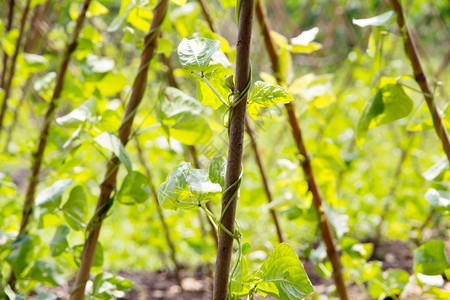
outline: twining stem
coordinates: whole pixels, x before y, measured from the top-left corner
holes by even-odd
[[[138,153],[138,158],[146,173],[154,202],[157,209],[157,213],[163,229],[167,244],[170,250],[170,257],[175,267],[175,274],[178,285],[182,287],[181,267],[178,261],[174,244],[171,238],[169,228],[166,223],[164,215],[157,198],[157,191],[152,181],[152,175],[149,167],[146,162],[142,148],[139,141],[138,137],[136,135],[135,140],[136,146]]]
[[[405,51],[409,59],[414,72],[415,79],[421,89],[430,112],[432,117],[435,130],[442,143],[444,151],[449,161],[450,161],[450,140],[448,132],[442,119],[434,99],[433,93],[429,86],[427,78],[422,66],[416,46],[411,33],[407,25],[406,26],[403,10],[401,4],[398,0],[390,0],[390,4],[397,15],[397,23],[404,40],[404,45]]]
[[[27,0],[20,22],[19,35],[16,41],[15,48],[13,55],[10,62],[8,74],[7,79],[4,86],[2,86],[4,90],[4,95],[2,103],[0,110],[0,138],[3,131],[3,123],[7,108],[7,104],[10,95],[12,83],[14,76],[17,59],[21,47],[21,43],[24,35],[24,30],[30,7],[31,0]],[[6,67],[4,67],[4,72],[6,71]],[[1,75],[5,77],[5,74]]]
[[[243,99],[238,105],[233,108],[233,112],[229,121],[229,144],[225,185],[225,191],[222,202],[222,212],[224,212],[221,222],[230,232],[234,232],[234,226],[239,187],[236,183],[241,177],[245,115],[246,113],[247,95],[243,95]],[[238,29],[238,33],[236,49],[236,76],[235,92],[243,91],[247,86],[250,74],[250,47],[254,4],[253,0],[243,0],[241,3]],[[233,239],[225,230],[220,230],[219,235],[219,242],[216,261],[213,296],[213,300],[227,300],[230,265],[233,247]]]
[[[252,127],[250,118],[246,114],[245,127],[250,139],[252,147],[258,167],[260,172],[263,185],[267,198],[267,199],[270,204],[273,200],[272,192],[270,188],[269,182],[266,171],[256,140],[255,133]],[[279,222],[278,217],[274,209],[270,208],[269,211],[273,221],[276,228],[277,236],[280,243],[284,242],[283,234]],[[212,32],[216,32],[213,25],[210,15],[208,11],[204,5],[202,0],[198,0],[200,3],[204,16],[207,21]],[[214,88],[210,86],[211,89],[217,94]]]
[[[255,158],[261,175],[264,189],[269,203],[273,202],[272,192],[269,185],[266,170],[262,160],[256,140],[254,130],[251,124],[251,120],[247,113],[245,121],[246,130],[250,138],[251,143],[253,150],[255,154]],[[277,234],[278,239],[280,243],[284,242],[283,234],[281,229],[277,215],[274,209],[270,207],[269,211],[275,226]]]
[[[100,192],[95,213],[91,220],[95,226],[89,232],[88,230],[80,265],[76,279],[73,285],[70,299],[75,300],[83,300],[85,287],[90,275],[90,270],[93,260],[103,219],[108,211],[111,200],[111,195],[116,186],[116,179],[118,171],[119,159],[114,154],[112,158],[108,163],[104,179],[100,186]],[[121,123],[118,136],[122,144],[126,146],[130,136],[133,121],[144,94],[147,83],[148,69],[156,47],[161,25],[166,15],[168,6],[168,0],[159,0],[154,9],[153,17],[150,28],[144,39],[144,48],[141,55],[141,59],[139,68],[132,87],[132,92]]]
[[[296,116],[294,103],[291,102],[285,105],[287,112],[289,122],[295,143],[301,156],[301,163],[308,186],[313,198],[313,204],[315,208],[321,232],[322,238],[326,246],[326,251],[332,265],[333,271],[333,275],[338,294],[342,300],[347,300],[349,299],[341,268],[339,254],[337,250],[329,221],[324,209],[323,202],[313,171],[311,164],[311,160],[308,153],[304,142],[300,125]],[[270,29],[269,24],[260,0],[256,5],[256,14],[264,39],[265,44],[272,66],[274,72],[278,82],[282,84],[281,74],[278,73],[278,67],[279,65],[278,56],[274,42],[270,34]]]
[[[15,0],[9,0],[8,8],[9,8],[8,12],[7,19],[4,31],[4,34],[6,34],[11,30],[12,26],[13,19],[14,13]],[[2,59],[2,71],[0,79],[0,88],[4,88],[5,80],[5,78],[7,71],[8,54],[4,51]]]
[[[160,56],[161,61],[166,65],[167,69],[166,76],[167,76],[167,80],[170,86],[177,88],[179,88],[178,83],[174,76],[173,72],[173,68],[169,58],[162,54]],[[195,168],[199,169],[202,167],[198,158],[196,147],[193,145],[188,145],[187,148],[192,159]],[[215,243],[217,249],[218,239],[217,232],[216,228],[209,218],[207,218],[209,225],[210,223],[211,235]],[[211,211],[212,210],[210,202],[207,202],[206,205],[207,209]],[[202,217],[199,213],[200,220],[202,221]]]
[[[37,148],[33,155],[33,160],[31,170],[31,175],[28,183],[22,215],[22,219],[19,232],[18,238],[26,234],[29,220],[33,210],[33,202],[35,197],[35,193],[39,180],[39,176],[43,157],[46,146],[51,123],[52,122],[54,113],[58,105],[60,95],[63,88],[64,78],[67,71],[69,62],[72,54],[75,50],[77,46],[77,41],[83,25],[87,10],[91,1],[92,0],[85,0],[81,11],[76,21],[71,40],[65,50],[63,59],[58,72],[52,97],[49,103],[44,119],[44,123],[41,131]],[[14,274],[11,270],[11,275],[9,279],[9,283],[12,288],[14,288],[16,279]]]

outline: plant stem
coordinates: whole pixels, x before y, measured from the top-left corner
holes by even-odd
[[[247,95],[244,95],[243,100],[235,107],[233,112],[229,121],[229,144],[226,174],[225,187],[226,192],[223,197],[222,206],[222,217],[221,222],[230,232],[234,232],[234,227],[239,185],[234,186],[228,190],[227,189],[238,181],[241,175],[243,147],[244,129],[247,99]],[[244,90],[248,83],[250,72],[250,47],[254,4],[253,0],[243,0],[241,3],[236,50],[236,77],[235,92]],[[227,234],[224,230],[220,230],[219,235],[219,243],[216,262],[214,283],[213,300],[227,300],[230,265],[233,247],[233,238]],[[224,212],[225,207],[229,208]],[[234,193],[236,196],[232,197]]]
[[[326,246],[326,251],[333,268],[333,275],[337,291],[342,300],[347,300],[349,299],[345,283],[341,269],[339,254],[336,247],[330,225],[322,204],[323,200],[314,176],[310,158],[303,140],[301,129],[295,113],[295,106],[293,102],[285,104],[292,133],[299,152],[302,156],[302,160],[301,164],[308,184],[308,188],[311,193],[313,198],[313,202],[318,218],[319,226],[321,230],[322,238]],[[270,28],[264,10],[260,1],[256,5],[256,14],[264,39],[267,51],[273,67],[278,66],[278,57],[273,39],[270,35]],[[282,83],[278,69],[273,69],[278,82]]]
[[[170,257],[175,267],[175,274],[178,285],[183,289],[182,283],[181,270],[179,262],[178,263],[175,247],[170,235],[169,227],[168,227],[162,210],[157,197],[157,191],[152,181],[152,177],[150,169],[146,163],[146,159],[144,158],[144,154],[141,146],[137,136],[136,135],[135,139],[138,156],[139,160],[145,171],[148,179],[148,183],[152,192],[152,197],[154,201],[157,211],[158,217],[162,225],[167,244],[170,250]]]
[[[14,12],[15,0],[9,0],[9,2],[8,9],[9,7],[8,13],[4,34],[6,34],[11,30]],[[2,65],[3,67],[0,80],[0,88],[4,88],[5,81],[5,77],[7,72],[7,68],[8,56],[6,52],[3,53],[2,61]]]
[[[157,45],[157,40],[159,36],[160,27],[166,15],[168,6],[168,0],[159,0],[154,9],[153,17],[150,28],[144,40],[144,48],[141,55],[141,59],[139,68],[132,87],[132,92],[123,117],[119,131],[119,138],[121,142],[125,147],[129,139],[134,118],[143,97],[146,88],[149,65]],[[96,217],[100,217],[100,221],[96,225],[88,234],[84,247],[82,258],[75,282],[74,282],[70,299],[75,300],[83,300],[85,287],[89,277],[101,227],[101,218],[105,212],[104,208],[110,200],[112,191],[115,189],[118,170],[119,159],[114,154],[112,158],[108,163],[104,179],[100,186],[100,193],[97,204],[96,211],[92,220],[95,220]]]
[[[214,24],[206,6],[206,5],[203,0],[198,0],[199,3],[201,7],[203,15],[204,15],[205,19],[208,24],[210,28],[213,33],[216,33],[216,31],[214,27]]]
[[[246,130],[250,138],[252,147],[255,154],[255,158],[261,175],[264,189],[269,203],[273,201],[272,193],[269,186],[267,174],[262,160],[256,140],[255,136],[254,131],[251,124],[251,120],[247,113],[245,121]],[[283,234],[279,222],[278,217],[274,209],[270,207],[269,212],[275,225],[279,244],[284,242]]]
[[[50,128],[54,113],[58,104],[59,97],[63,88],[64,79],[72,53],[75,51],[79,34],[82,28],[87,10],[91,1],[92,0],[86,0],[76,22],[71,41],[67,46],[64,55],[57,77],[52,97],[49,103],[44,119],[44,123],[40,135],[37,149],[33,155],[33,159],[29,181],[26,193],[21,222],[18,238],[26,234],[29,220],[33,210],[33,202],[35,197],[35,193],[39,179],[40,170]],[[9,282],[12,288],[15,286],[15,274],[11,271]]]
[[[7,104],[10,95],[12,83],[14,76],[17,59],[21,47],[21,43],[24,35],[24,30],[30,7],[31,0],[27,0],[20,22],[19,35],[16,41],[15,48],[13,55],[10,62],[10,66],[6,83],[3,87],[4,89],[4,95],[2,104],[0,110],[0,138],[3,131],[3,123],[7,108]],[[4,67],[4,72],[6,71],[6,67]],[[3,73],[2,76],[6,76]]]
[[[390,0],[390,4],[397,15],[397,23],[404,40],[405,51],[409,59],[414,72],[415,79],[422,91],[433,120],[434,127],[437,134],[442,143],[444,151],[449,161],[450,161],[450,139],[447,130],[434,100],[433,94],[428,84],[428,81],[423,69],[413,37],[408,27],[405,22],[402,6],[398,0]]]
[[[255,157],[260,172],[263,185],[267,198],[269,203],[271,203],[273,199],[272,192],[271,192],[264,164],[259,151],[256,140],[253,128],[251,126],[251,122],[250,118],[246,114],[245,127],[246,125],[246,130],[250,138],[253,151],[255,153]],[[272,217],[274,224],[276,228],[277,236],[280,243],[284,242],[283,234],[282,233],[281,227],[279,223],[278,217],[274,209],[270,208],[269,211]],[[202,0],[199,0],[204,15],[207,20],[210,27],[211,31],[215,33],[214,27],[212,21],[208,11],[202,3]]]

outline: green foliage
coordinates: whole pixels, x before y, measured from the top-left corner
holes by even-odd
[[[450,267],[450,263],[448,258],[446,254],[445,244],[441,241],[429,241],[417,249],[414,256],[414,268],[416,272],[421,273],[427,275],[439,275],[443,273],[447,269]]]
[[[225,158],[221,156],[219,156],[213,158],[209,166],[209,175],[208,175],[212,183],[216,183],[220,185],[223,188],[225,184],[225,178],[227,162]]]
[[[266,83],[261,81],[257,81],[249,97],[248,102],[248,113],[253,119],[257,119],[259,115],[260,108],[268,108],[273,106],[279,103],[288,103],[294,100],[291,94],[290,94],[284,89],[278,85]]]
[[[221,186],[210,181],[208,171],[200,169],[191,169],[191,163],[181,163],[168,177],[166,181],[159,186],[158,191],[158,199],[162,207],[169,209],[191,209],[202,205],[208,201],[215,198],[220,194],[222,190]]]
[[[148,184],[148,178],[144,175],[138,172],[134,171],[132,175],[131,174],[127,174],[122,183],[122,185],[118,193],[117,198],[118,201],[123,204],[132,205],[146,201],[150,197],[151,193],[150,187]]]
[[[193,72],[199,72],[202,74],[206,72],[212,57],[215,52],[219,49],[221,45],[219,41],[203,38],[197,38],[189,40],[189,39],[184,38],[178,47],[178,58],[182,67],[187,70]]]
[[[130,175],[133,172],[132,165],[130,158],[119,138],[115,134],[111,132],[104,132],[94,138],[94,141],[103,148],[104,148],[112,152],[120,161],[124,165]]]

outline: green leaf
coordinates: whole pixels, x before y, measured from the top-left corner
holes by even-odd
[[[418,248],[415,252],[414,257],[414,268],[415,272],[421,273],[427,275],[439,275],[443,273],[450,266],[449,261],[446,255],[445,245],[443,241],[429,241],[423,245]]]
[[[49,293],[43,292],[39,292],[36,296],[31,299],[34,300],[57,300],[57,296],[54,295]]]
[[[56,208],[60,205],[63,193],[68,186],[72,183],[72,179],[64,179],[56,182],[51,186],[41,191],[36,198],[35,202],[36,206],[44,207],[49,209],[50,211]]]
[[[133,172],[132,168],[132,164],[130,159],[123,145],[120,140],[116,135],[111,132],[107,131],[94,138],[94,141],[99,145],[115,154],[126,168],[129,174]]]
[[[124,179],[122,185],[117,195],[117,199],[120,203],[128,205],[132,205],[138,203],[142,203],[146,201],[150,197],[151,193],[150,187],[148,182],[148,178],[140,172],[134,171],[132,177],[129,173]]]
[[[96,0],[92,1],[87,12],[87,17],[91,17],[101,15],[108,13],[108,8],[107,8],[98,1],[94,1]]]
[[[299,53],[311,53],[322,48],[322,45],[313,41],[317,35],[319,31],[318,27],[315,27],[311,29],[303,32],[299,35],[296,37],[291,39],[290,42],[291,43],[288,47],[288,48],[290,52]]]
[[[85,219],[86,214],[88,209],[87,206],[87,196],[82,186],[78,185],[73,188],[70,193],[69,198],[62,208],[65,220],[66,220],[69,226],[75,230],[78,230],[84,227]]]
[[[425,198],[432,207],[437,211],[444,213],[450,213],[450,192],[446,191],[438,191],[434,189],[430,188],[425,194]]]
[[[414,105],[412,100],[404,91],[402,86],[396,82],[394,78],[383,77],[380,83],[380,87],[375,94],[366,103],[361,113],[361,115],[358,121],[357,130],[357,139],[359,144],[362,143],[368,130],[371,128],[396,121],[409,115],[412,110]]]
[[[435,164],[422,174],[422,175],[426,180],[431,181],[437,178],[441,173],[449,168],[449,163],[448,159],[444,154]]]
[[[16,41],[19,35],[19,30],[14,28],[7,32],[5,36],[3,36],[2,43],[2,45],[3,49],[8,56],[13,56],[15,49]]]
[[[213,158],[210,164],[209,169],[209,177],[211,181],[211,182],[219,184],[222,188],[224,187],[225,183],[225,177],[227,164],[227,160],[222,156],[218,156]]]
[[[209,65],[212,55],[219,49],[221,44],[219,41],[203,38],[188,39],[184,38],[178,47],[178,58],[183,69],[190,71],[204,73]]]
[[[257,81],[252,91],[248,100],[248,110],[249,114],[253,119],[257,119],[259,115],[259,109],[262,107],[271,107],[279,103],[288,103],[294,100],[291,94],[287,92],[284,88],[278,85],[274,84],[267,83],[262,81]]]
[[[13,270],[16,277],[18,276],[30,265],[34,258],[34,245],[33,240],[31,236],[26,235],[24,236],[19,236],[16,241],[15,241],[8,247],[13,249],[11,253],[7,256],[5,260],[10,264]]]
[[[212,138],[212,131],[207,121],[202,115],[203,107],[197,100],[177,89],[169,87],[165,89],[164,98],[161,98],[161,107],[159,115],[162,127],[166,136],[171,137],[187,145],[192,145],[206,143]]]
[[[114,69],[115,64],[114,60],[111,59],[106,57],[100,57],[95,55],[89,54],[86,58],[86,63],[92,72],[97,73],[106,73]]]
[[[385,27],[389,25],[393,19],[395,15],[395,11],[389,11],[387,12],[382,14],[371,18],[363,19],[353,19],[353,24],[354,24],[360,27],[372,26],[377,27],[381,27],[381,26]]]
[[[40,283],[41,283],[53,286],[57,286],[62,284],[62,279],[59,277],[57,268],[55,264],[51,262],[47,262],[42,260],[37,260],[32,267],[30,271],[26,276]]]
[[[120,276],[104,272],[100,272],[95,278],[93,284],[93,291],[92,293],[94,297],[102,299],[123,298],[130,289],[132,288],[133,284],[132,282]]]
[[[257,276],[263,280],[263,282],[258,284],[257,290],[275,297],[280,300],[302,299],[314,291],[313,287],[300,261],[292,247],[284,243],[282,243],[275,248],[275,249],[263,264]]]
[[[228,100],[228,95],[231,91],[226,84],[225,79],[228,76],[233,74],[232,70],[225,68],[218,68],[211,72],[206,74],[205,76],[213,87],[223,99]],[[197,92],[199,101],[204,105],[210,106],[215,110],[222,106],[223,104],[221,101],[214,93],[211,89],[203,80],[199,79],[197,85]]]
[[[65,225],[61,225],[59,226],[58,226],[54,236],[51,242],[50,241],[50,246],[51,254],[53,257],[58,256],[66,250],[68,246],[67,236],[70,231],[69,227]]]
[[[23,66],[27,71],[31,73],[35,73],[40,71],[48,67],[48,60],[42,56],[34,54],[28,53],[23,53],[21,54],[23,61]]]
[[[74,125],[76,126],[86,121],[86,120],[94,115],[96,107],[96,99],[92,96],[91,98],[82,103],[79,107],[73,110],[69,113],[63,116],[56,119],[56,122],[60,125],[70,126]]]
[[[158,198],[159,202],[163,208],[171,209],[175,210],[179,208],[184,209],[188,209],[196,207],[205,203],[219,194],[221,193],[222,189],[220,185],[212,183],[208,177],[208,171],[199,169],[191,169],[190,163],[181,163],[167,178],[166,182],[162,183],[158,189]]]

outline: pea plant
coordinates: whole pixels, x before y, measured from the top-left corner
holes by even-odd
[[[448,4],[443,1],[375,1],[131,0],[23,1],[9,0],[0,2],[0,299],[151,299],[155,298],[262,299],[450,299],[450,263],[449,256],[450,158],[448,93],[450,45],[447,32]]]

